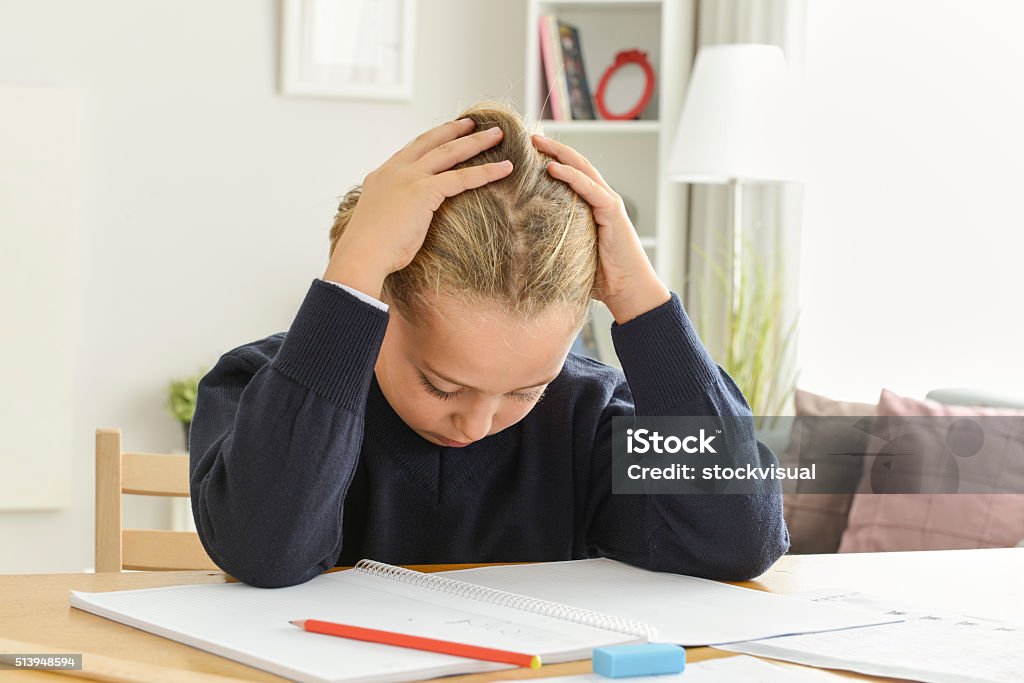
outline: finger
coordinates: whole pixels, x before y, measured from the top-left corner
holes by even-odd
[[[549,162],[548,171],[552,176],[569,184],[571,188],[595,209],[615,209],[618,204],[617,196],[599,182],[576,167],[556,162]]]
[[[510,160],[460,168],[431,176],[429,180],[438,191],[446,197],[452,197],[466,190],[476,188],[505,177],[512,171],[513,165]]]
[[[394,154],[392,158],[401,160],[407,163],[411,163],[417,161],[430,151],[441,145],[453,141],[475,129],[476,123],[473,119],[467,118],[443,123],[419,135],[400,150]]]
[[[535,134],[532,137],[539,150],[544,152],[553,157],[562,164],[566,164],[579,170],[592,179],[610,193],[614,193],[612,189],[593,165],[581,154],[567,145],[558,141]]]
[[[452,168],[456,164],[471,158],[498,143],[503,137],[503,133],[499,127],[494,126],[440,145],[426,154],[419,162],[424,167],[426,172],[433,175]]]

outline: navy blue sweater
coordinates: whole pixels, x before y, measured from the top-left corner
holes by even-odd
[[[622,371],[572,353],[542,399],[521,422],[462,448],[441,448],[420,437],[392,410],[375,379],[374,367],[390,314],[329,283],[314,279],[289,331],[227,351],[201,382],[190,436],[192,509],[201,540],[211,558],[228,574],[257,587],[279,587],[302,583],[335,566],[352,564],[364,557],[394,564],[564,560],[606,556],[651,569],[726,580],[746,580],[762,573],[789,547],[780,492],[757,495],[612,495],[610,478],[612,417],[618,415],[750,415],[750,409],[734,381],[709,357],[673,291],[670,301],[611,330]],[[769,449],[760,444],[743,458],[761,466],[778,463]]]

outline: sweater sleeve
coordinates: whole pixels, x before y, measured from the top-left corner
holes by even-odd
[[[190,483],[193,512],[199,534],[207,553],[224,571],[246,583],[260,587],[280,587],[302,583],[333,567],[342,547],[342,518],[344,498],[357,466],[362,443],[366,400],[374,367],[389,317],[387,313],[330,283],[314,279],[279,350],[269,361],[249,345],[224,354],[200,383],[190,437]]]
[[[675,291],[669,301],[623,324],[612,323],[612,339],[626,378],[614,388],[597,428],[588,505],[588,543],[595,554],[611,557],[653,570],[671,572],[722,580],[748,580],[766,571],[789,547],[789,535],[783,518],[781,488],[778,482],[766,482],[766,492],[754,494],[613,494],[611,480],[612,417],[619,415],[658,416],[749,416],[749,436],[753,436],[753,415],[742,393],[726,371],[714,363],[691,324]],[[777,466],[778,460],[768,447],[751,438],[736,440],[737,446],[751,452],[730,454],[736,460],[760,466]]]

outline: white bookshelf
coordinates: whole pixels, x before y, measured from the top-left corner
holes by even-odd
[[[694,55],[695,0],[528,0],[527,24],[525,113],[528,123],[538,122],[543,133],[573,147],[589,159],[614,189],[635,206],[634,224],[654,267],[668,287],[682,296],[685,277],[685,257],[687,198],[686,185],[668,181],[665,170]],[[596,93],[601,76],[614,61],[616,53],[631,48],[645,51],[655,73],[655,93],[637,121],[553,121],[546,105],[546,87],[539,45],[538,18],[550,12],[578,28],[584,65],[592,95]],[[611,342],[609,329],[613,318],[604,306],[594,305],[595,332],[602,361],[619,366]],[[639,67],[630,66],[616,74],[613,85],[632,77],[641,79]]]

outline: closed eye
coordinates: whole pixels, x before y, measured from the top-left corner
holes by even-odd
[[[432,385],[426,377],[421,375],[420,382],[423,387],[433,396],[442,400],[451,400],[458,397],[461,392],[446,392],[439,389]]]
[[[447,401],[458,398],[464,391],[448,392],[439,389],[432,384],[424,374],[420,373],[420,383],[428,393],[438,399]],[[516,400],[527,402],[531,402],[538,401],[544,394],[544,389],[540,389],[529,392],[510,392],[506,395]]]

